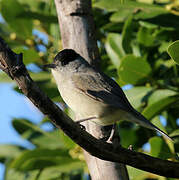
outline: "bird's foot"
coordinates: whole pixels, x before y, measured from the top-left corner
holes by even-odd
[[[80,127],[84,130],[86,130],[85,126],[79,123],[81,123],[89,120],[96,119],[96,117],[90,117],[88,118],[78,120],[74,121],[81,126]]]
[[[86,127],[83,125],[79,123],[78,123],[81,129],[86,130]]]
[[[113,146],[116,150],[120,145],[121,147],[120,142],[120,138],[118,133],[116,124],[113,124],[110,134],[107,139],[106,142],[114,145]]]
[[[129,145],[128,149],[132,151],[133,151],[133,146],[131,145]]]

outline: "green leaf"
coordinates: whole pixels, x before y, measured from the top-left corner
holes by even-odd
[[[132,180],[146,180],[148,178],[149,174],[148,172],[137,169],[130,166],[127,166],[127,170],[129,174],[129,177],[132,177]]]
[[[134,108],[139,110],[141,106],[144,102],[146,96],[148,96],[148,95],[152,90],[152,88],[150,87],[140,86],[142,87],[135,87],[128,90],[124,91],[127,97]]]
[[[159,137],[152,137],[149,141],[149,142],[151,146],[151,151],[150,153],[152,156],[160,158],[165,159],[171,158],[173,156],[170,151],[169,147],[167,145],[164,140]]]
[[[21,172],[14,169],[8,168],[6,168],[4,179],[7,180],[35,180],[39,173],[39,170],[32,171],[26,172]]]
[[[55,166],[46,168],[42,171],[40,176],[38,180],[42,180],[46,179],[47,176],[50,179],[59,179],[59,174],[64,173],[70,173],[74,171],[81,170],[79,169],[84,169],[85,166],[86,168],[85,162],[81,161],[82,162],[77,161],[73,161],[67,164],[64,164],[60,166]]]
[[[49,23],[53,23],[57,24],[58,23],[58,19],[57,16],[50,15],[46,15],[38,12],[27,11],[27,12],[22,14],[24,19],[26,18],[27,19],[37,19],[42,22]],[[18,15],[21,16],[21,14]]]
[[[120,11],[116,11],[118,12],[112,14],[110,18],[110,21],[115,22],[122,22],[126,20],[127,18],[128,17],[133,14],[133,13],[130,8],[126,8],[122,9],[121,7]]]
[[[13,119],[12,123],[14,128],[15,128],[15,129],[19,134],[23,134],[25,132],[30,129],[31,130],[33,130],[45,135],[47,134],[46,132],[39,128],[39,127],[28,120],[24,119]]]
[[[126,54],[128,54],[132,53],[131,42],[132,38],[133,26],[132,22],[133,18],[131,15],[125,22],[122,33],[122,44],[124,51],[125,49]]]
[[[24,38],[26,38],[31,37],[32,33],[32,21],[28,19],[23,19],[23,14],[25,14],[26,13],[23,6],[16,0],[2,0],[1,3],[1,12],[3,17],[12,29],[14,31],[20,36]],[[20,13],[22,15],[19,17]]]
[[[34,0],[30,0],[26,1],[22,0],[18,0],[19,4],[20,3],[25,7],[27,7],[33,11],[38,11],[42,12],[43,10],[42,5],[40,5],[44,2],[40,0],[41,1]]]
[[[37,84],[43,92],[45,92],[48,96],[50,98],[55,101],[59,102],[63,100],[62,99],[55,83],[49,80],[49,81],[47,80],[45,81],[36,81]]]
[[[141,4],[141,3],[134,2],[136,3],[136,6],[127,6],[123,5],[119,7],[117,12],[113,13],[110,19],[113,22],[122,22],[126,20],[130,15],[133,15],[135,21],[136,20],[146,20],[152,18],[154,18],[160,15],[167,14],[168,12],[163,8],[159,7],[160,9],[157,7],[153,8],[153,4],[151,8],[150,6],[152,5],[147,5],[150,7],[146,8],[140,8]],[[156,25],[151,23],[150,27],[151,26],[156,27]],[[136,7],[138,3],[139,5],[140,6]],[[156,8],[157,8],[157,10],[155,9]]]
[[[154,17],[153,13],[157,13],[156,14],[155,16],[160,14],[163,13],[167,13],[167,10],[164,10],[166,9],[160,6],[146,3],[135,2],[137,1],[135,1],[125,0],[124,3],[120,3],[120,0],[100,0],[100,1],[95,2],[93,6],[99,8],[104,9],[110,12],[123,10],[124,9],[129,11],[129,9],[132,13],[137,14],[141,12],[145,13],[146,14],[151,17],[153,16],[150,16],[151,13]],[[140,16],[141,19],[142,15],[146,18],[142,13]]]
[[[29,150],[24,152],[18,157],[10,164],[10,168],[14,168],[18,170],[25,171],[39,169],[48,168],[46,167],[59,165],[63,166],[65,164],[66,164],[70,163],[74,161],[78,161],[80,160],[75,160],[71,158],[67,150],[58,150],[60,149],[55,150],[43,149],[36,149],[34,150]]]
[[[46,81],[51,80],[52,76],[49,72],[45,72],[41,71],[43,72],[35,73],[30,72],[30,74],[31,78],[35,81]]]
[[[13,49],[12,49],[15,53],[20,54],[18,53],[23,53],[23,60],[24,64],[30,64],[28,63],[38,62],[38,61],[40,57],[37,51],[36,51],[32,49],[25,49],[22,47],[17,47]]]
[[[138,32],[137,37],[138,42],[143,45],[147,47],[154,46],[156,45],[156,40],[154,35],[153,37],[152,30],[144,27],[141,27]]]
[[[179,135],[179,129],[178,129],[174,131],[170,134],[170,137],[178,137]]]
[[[139,21],[139,25],[141,25],[143,27],[150,29],[154,29],[158,28],[158,25],[150,23],[151,22],[141,21],[143,20]]]
[[[43,91],[48,95],[48,97],[55,101],[59,102],[63,100],[62,99],[58,90],[55,82],[50,80],[52,79],[52,75],[50,73],[46,72],[43,72],[35,73],[31,72],[29,73],[31,77],[38,85],[42,90]],[[1,73],[0,71],[0,82],[11,82],[11,83],[13,82],[11,78],[8,75],[3,72]],[[16,86],[15,90],[20,93],[21,93],[21,89],[20,91]]]
[[[120,35],[115,33],[109,33],[107,37],[107,42],[106,40],[105,47],[107,52],[112,62],[117,69],[120,65],[121,61],[121,59],[124,57],[125,53],[122,47],[122,39]]]
[[[178,97],[175,96],[179,94],[178,93],[174,91],[165,89],[160,89],[162,90],[156,90],[149,95],[146,101],[147,103],[147,105],[142,112],[145,117],[149,119],[150,119],[161,112],[172,104],[178,101]]]
[[[146,81],[151,72],[151,68],[147,61],[144,58],[140,57],[136,57],[133,55],[126,55],[122,60],[122,61],[118,70],[118,74],[119,76],[122,80],[123,81],[127,83],[134,84],[138,84]]]
[[[0,72],[0,82],[11,82],[12,83],[13,82],[11,78],[5,73],[4,72]]]
[[[131,144],[134,145],[136,144],[138,138],[135,130],[134,129],[124,128],[123,127],[119,129],[121,140],[121,145],[126,148],[128,148]],[[128,138],[129,137],[131,138]]]
[[[38,147],[48,148],[52,149],[57,148],[62,148],[69,149],[74,147],[75,146],[74,142],[61,131],[57,130],[56,130],[52,132],[46,132],[41,129],[36,125],[29,121],[24,119],[14,119],[12,122],[15,129],[22,137],[28,140],[32,143]]]
[[[166,128],[163,126],[160,120],[159,116],[155,116],[151,121],[153,124],[163,131],[167,134]]]
[[[134,19],[137,20],[141,20],[141,19],[145,20],[152,19],[152,18],[155,19],[155,17],[156,17],[169,14],[167,10],[161,6],[159,6],[151,4],[149,5],[148,3],[148,9],[147,7],[140,9],[141,8],[137,9],[140,10],[136,13],[135,14]],[[147,4],[146,2],[145,6]],[[140,3],[139,6],[141,5],[142,6]]]
[[[179,40],[178,40],[174,42],[169,46],[167,52],[168,50],[168,53],[173,60],[178,64],[179,64]]]
[[[13,145],[0,145],[0,159],[14,158],[15,157],[21,153],[24,149],[24,148],[19,146]]]
[[[29,73],[31,77],[34,81],[50,81],[52,78],[51,74],[47,72],[38,72],[40,73],[29,72]],[[11,78],[5,73],[4,72],[0,72],[0,82],[13,82]],[[51,82],[48,82],[49,86],[51,86],[53,84],[55,87],[55,83]]]
[[[163,89],[161,90],[154,90],[153,88],[149,87],[134,87],[134,88],[124,91],[127,97],[134,108],[139,110],[140,112],[142,109],[142,114],[148,119],[152,119],[153,117],[161,112],[172,104],[178,101],[178,96],[177,98],[178,93],[174,91],[170,90]]]
[[[164,41],[164,43],[163,41],[159,48],[159,52],[162,53],[166,52],[167,51],[169,46],[171,43],[172,42],[168,42]],[[171,61],[170,60],[170,62],[171,62]],[[173,62],[173,64],[174,64],[174,63]]]
[[[61,39],[60,35],[59,26],[58,24],[50,24],[49,31],[49,33],[53,35],[56,39]],[[56,41],[51,42],[53,43],[53,46],[57,52],[59,49],[59,41],[56,40]]]
[[[155,18],[146,19],[146,21],[152,23],[150,24],[154,24],[160,27],[160,28],[162,27],[163,28],[167,28],[169,30],[176,30],[174,29],[178,30],[179,26],[178,16],[175,15],[167,12],[168,13],[160,14],[159,16],[155,16]],[[172,40],[172,38],[170,35],[170,40]]]
[[[48,95],[48,97],[55,101],[59,102],[63,100],[62,99],[59,92],[57,88],[57,86],[51,74],[52,73],[46,72],[42,72],[44,71],[37,73],[31,73],[30,71],[30,74],[31,78],[35,81],[42,90],[43,91]]]

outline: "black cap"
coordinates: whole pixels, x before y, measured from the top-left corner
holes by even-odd
[[[65,65],[74,60],[80,55],[77,53],[72,49],[65,49],[61,51],[55,56],[54,60],[54,64],[58,63],[58,61],[61,61],[62,65]]]

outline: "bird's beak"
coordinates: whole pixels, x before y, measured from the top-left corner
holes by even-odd
[[[52,68],[52,69],[56,68],[56,64],[47,64],[42,66],[45,68]]]

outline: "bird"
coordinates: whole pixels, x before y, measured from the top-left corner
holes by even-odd
[[[172,140],[168,135],[144,117],[143,115],[133,108],[120,86],[111,78],[99,70],[90,65],[82,56],[72,49],[64,49],[57,54],[54,59],[53,63],[44,65],[47,68],[51,68],[53,76],[56,82],[60,94],[64,101],[72,110],[76,114],[81,118],[75,122],[91,121],[102,126],[112,125],[119,121],[123,120],[133,122],[150,129],[155,130],[164,136],[171,140]]]

